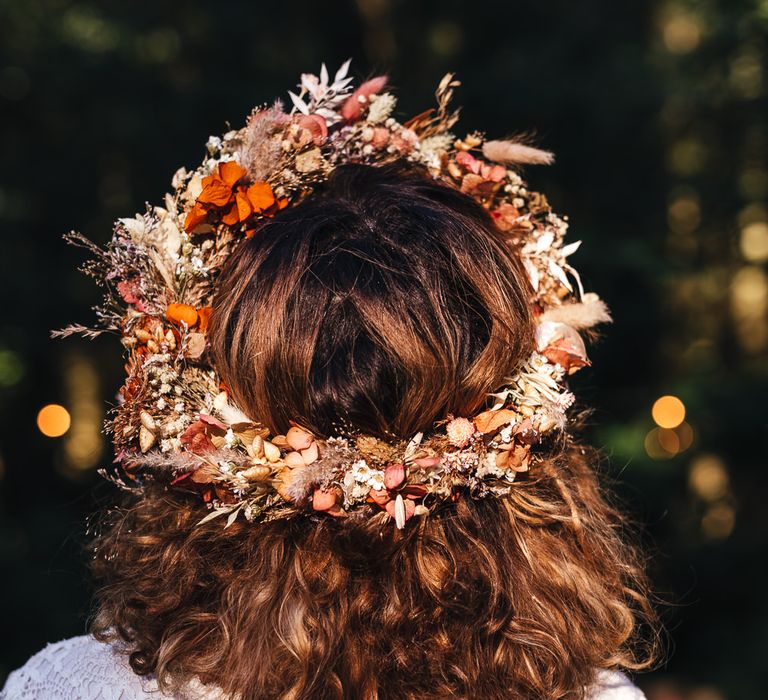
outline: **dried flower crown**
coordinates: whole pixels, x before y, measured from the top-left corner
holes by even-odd
[[[514,168],[521,164],[552,162],[552,155],[513,141],[486,141],[480,132],[459,139],[451,133],[459,114],[449,106],[457,80],[447,74],[436,89],[437,106],[402,124],[392,116],[396,100],[386,89],[387,77],[376,77],[353,89],[348,60],[331,79],[324,64],[319,76],[302,74],[299,94],[289,93],[293,106],[287,113],[281,103],[255,109],[245,127],[208,140],[206,160],[194,171],[178,170],[163,206],[150,206],[144,215],[117,220],[111,242],[103,250],[75,232],[67,235],[69,242],[86,247],[94,256],[83,268],[105,288],[105,302],[97,308],[98,328],[71,325],[54,335],[119,333],[127,353],[127,378],[120,392],[120,402],[107,423],[123,471],[107,476],[125,488],[141,489],[150,479],[199,492],[211,511],[204,520],[224,515],[229,525],[241,514],[249,520],[282,518],[311,510],[339,517],[380,512],[389,514],[401,529],[413,515],[426,515],[436,502],[455,497],[461,488],[476,497],[507,494],[517,476],[537,463],[536,446],[549,434],[565,431],[568,410],[575,399],[566,386],[567,375],[588,364],[582,332],[611,318],[597,295],[584,293],[578,275],[567,260],[580,243],[563,244],[568,224],[551,210],[544,195],[529,191]],[[320,439],[296,424],[284,435],[276,435],[232,404],[208,358],[206,332],[218,273],[234,248],[280,210],[303,199],[339,164],[350,162],[377,164],[397,158],[411,160],[483,204],[522,259],[533,286],[538,348],[495,395],[494,405],[475,416],[445,418],[431,433],[397,443],[359,434]]]

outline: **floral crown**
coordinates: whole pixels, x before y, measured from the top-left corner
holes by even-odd
[[[177,170],[163,206],[148,206],[146,213],[116,221],[112,239],[103,250],[73,231],[66,240],[87,248],[94,257],[82,268],[106,290],[103,304],[96,308],[98,328],[71,325],[54,335],[118,333],[127,354],[127,377],[106,426],[116,448],[116,471],[101,473],[126,489],[142,489],[150,480],[197,492],[211,510],[201,522],[224,515],[228,526],[241,514],[248,520],[269,520],[312,511],[338,517],[387,513],[401,529],[412,516],[425,516],[438,502],[455,498],[463,491],[473,497],[507,494],[518,475],[536,466],[542,440],[566,430],[567,412],[575,398],[566,385],[568,375],[588,364],[582,332],[611,318],[596,294],[586,294],[568,258],[580,243],[563,244],[568,224],[551,210],[544,195],[529,191],[515,168],[523,164],[550,163],[553,155],[511,140],[487,140],[477,131],[459,139],[451,132],[460,112],[449,107],[457,81],[447,74],[436,90],[437,105],[402,124],[393,115],[396,102],[383,75],[353,87],[346,62],[331,79],[324,64],[319,76],[303,74],[289,113],[280,101],[254,109],[244,127],[207,140],[205,161],[193,171]],[[429,433],[396,442],[359,434],[319,437],[297,424],[279,436],[235,406],[211,363],[206,336],[219,271],[240,241],[253,235],[280,210],[301,201],[341,163],[380,164],[400,158],[425,166],[430,174],[474,197],[487,211],[521,258],[531,282],[537,329],[535,351],[491,398],[494,404],[475,416],[447,416]]]

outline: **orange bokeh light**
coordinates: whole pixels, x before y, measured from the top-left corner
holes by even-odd
[[[660,428],[671,429],[675,428],[681,424],[685,418],[686,412],[684,404],[679,398],[669,395],[658,398],[653,405],[651,413],[654,421]]]
[[[61,437],[69,430],[71,423],[70,415],[66,408],[57,404],[48,404],[41,409],[37,416],[37,425],[40,432],[49,437]]]

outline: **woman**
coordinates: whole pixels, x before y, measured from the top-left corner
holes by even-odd
[[[547,155],[518,144],[448,136],[457,116],[446,109],[454,83],[449,75],[438,91],[438,110],[401,125],[390,116],[395,102],[378,77],[351,92],[344,66],[333,79],[305,75],[291,115],[278,106],[256,110],[245,128],[209,142],[209,157],[196,173],[178,172],[166,207],[118,224],[114,241],[91,270],[111,283],[127,312],[105,319],[122,334],[129,356],[121,406],[111,426],[124,471],[112,478],[130,492],[122,508],[110,512],[94,545],[93,571],[100,584],[91,634],[49,646],[11,676],[2,697],[140,698],[158,688],[177,698],[643,698],[620,670],[644,669],[652,663],[654,618],[640,561],[622,536],[623,520],[598,487],[594,453],[572,440],[573,415],[566,377],[587,363],[581,333],[608,316],[602,301],[582,292],[562,241],[566,228],[540,195],[528,191],[511,165],[548,160]]]

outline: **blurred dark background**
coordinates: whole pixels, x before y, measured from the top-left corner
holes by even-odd
[[[669,661],[656,672],[637,678],[652,700],[716,700],[767,697],[768,657],[766,416],[768,387],[768,321],[767,0],[594,0],[546,2],[368,0],[271,4],[243,1],[78,2],[66,0],[0,0],[0,276],[4,309],[0,322],[0,589],[4,608],[0,680],[47,642],[84,632],[90,593],[83,544],[87,541],[86,519],[112,492],[95,473],[112,458],[99,427],[123,375],[117,339],[51,341],[48,332],[73,320],[88,323],[99,290],[75,270],[83,255],[62,243],[61,234],[73,228],[102,243],[108,239],[113,219],[143,210],[145,201],[160,202],[177,166],[199,164],[207,136],[241,124],[252,106],[286,94],[302,72],[317,72],[323,60],[332,71],[349,56],[357,78],[388,71],[403,117],[431,107],[434,87],[447,70],[458,71],[463,118],[457,132],[481,128],[492,137],[535,131],[539,144],[558,153],[555,167],[529,169],[526,177],[572,220],[572,237],[586,242],[573,261],[614,310],[616,321],[593,352],[594,368],[578,375],[579,396],[596,408],[587,437],[611,455],[606,470],[636,520],[644,525],[652,573],[669,632]],[[38,412],[48,404],[62,405],[71,419],[71,428],[59,438],[45,437],[38,428]]]

